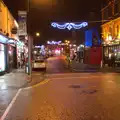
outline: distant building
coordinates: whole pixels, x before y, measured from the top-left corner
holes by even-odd
[[[110,67],[112,62],[113,64],[112,57],[114,57],[114,64],[116,64],[120,62],[120,53],[119,55],[120,51],[120,0],[109,0],[107,5],[103,8],[102,7],[101,13],[102,11],[102,26],[101,24],[102,32],[103,48],[103,58],[104,64],[108,64]]]

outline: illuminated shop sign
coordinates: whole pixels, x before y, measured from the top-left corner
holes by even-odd
[[[0,62],[0,72],[6,71],[5,70],[5,57],[4,48],[4,44],[0,44],[0,59],[1,57]]]
[[[0,42],[3,43],[7,43],[8,39],[2,35],[0,33]]]
[[[16,41],[13,39],[9,39],[7,43],[10,44],[16,44]]]
[[[77,23],[67,23],[61,24],[54,22],[50,24],[52,25],[51,26],[55,28],[62,29],[69,29],[67,30],[76,29],[76,30],[79,29],[83,28],[89,25],[88,24],[87,22]]]

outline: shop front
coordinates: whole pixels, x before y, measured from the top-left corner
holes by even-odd
[[[8,40],[7,49],[7,54],[8,52],[7,59],[7,68],[8,72],[10,72],[14,69],[17,69],[17,54],[16,47],[16,43],[14,39],[10,39]]]
[[[103,62],[104,64],[102,65],[107,65],[111,67],[115,67],[120,66],[120,16],[119,18],[112,20],[109,22],[103,24],[102,27],[102,31],[103,47]]]
[[[103,57],[104,65],[109,65],[107,66],[112,67],[119,66],[120,68],[120,44],[116,45],[107,45],[103,47]]]
[[[17,62],[18,68],[23,68],[25,65],[26,58],[28,57],[27,54],[28,56],[28,51],[27,46],[23,43],[25,42],[19,41],[17,41]]]
[[[0,75],[4,73],[5,73],[6,69],[6,44],[8,39],[4,36],[4,35],[0,34]]]

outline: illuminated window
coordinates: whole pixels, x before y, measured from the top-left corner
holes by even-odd
[[[2,12],[2,4],[0,0],[0,12]]]

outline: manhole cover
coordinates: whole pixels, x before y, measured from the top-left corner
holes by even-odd
[[[97,90],[93,89],[95,90],[83,90],[82,93],[85,94],[93,94],[99,91]]]
[[[83,88],[83,86],[81,85],[70,85],[69,88]]]

